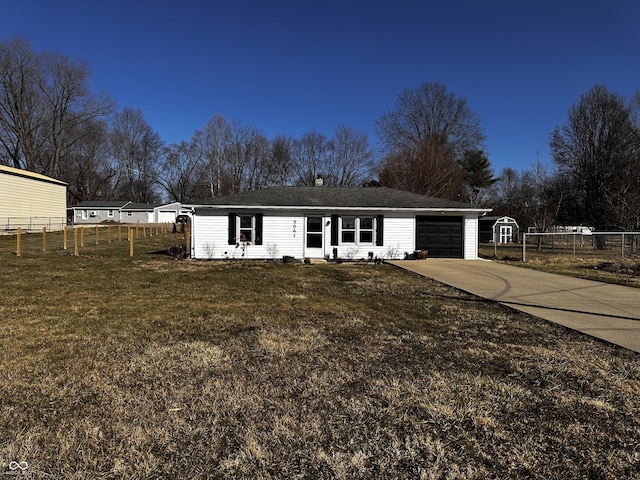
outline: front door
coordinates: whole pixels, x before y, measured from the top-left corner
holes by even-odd
[[[307,216],[305,222],[305,257],[310,258],[325,258],[324,243],[324,217],[320,216]]]
[[[512,241],[512,226],[508,226],[502,225],[500,227],[500,239],[499,243],[502,244],[511,243]]]

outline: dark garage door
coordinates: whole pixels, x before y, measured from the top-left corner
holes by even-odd
[[[462,217],[428,216],[416,216],[416,250],[428,250],[428,257],[437,258],[463,258],[463,226]]]

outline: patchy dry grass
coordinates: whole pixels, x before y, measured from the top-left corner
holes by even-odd
[[[522,245],[501,245],[495,251],[493,245],[482,245],[478,251],[482,257],[542,271],[598,281],[623,285],[640,288],[640,257],[627,253],[626,257],[621,256],[619,249],[595,250],[589,246],[577,250],[575,257],[571,248],[561,249],[561,248],[537,250],[533,247],[527,249],[527,261],[522,263]]]
[[[104,246],[90,256],[40,255],[23,259],[2,253],[0,322],[0,473],[9,471],[10,461],[27,462],[31,478],[295,478],[554,479],[577,478],[636,478],[640,457],[640,364],[638,355],[473,297],[389,266],[368,264],[293,265],[289,264],[180,262],[158,255],[130,258]],[[161,240],[147,240],[148,251],[156,251]]]

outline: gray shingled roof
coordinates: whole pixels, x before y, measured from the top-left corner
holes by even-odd
[[[295,207],[358,208],[431,208],[454,209],[478,209],[470,204],[431,197],[383,187],[334,187],[319,186],[315,187],[275,187],[259,190],[254,190],[209,200],[197,206],[220,206]]]
[[[119,201],[83,201],[71,207],[76,208],[82,208],[86,209],[91,208],[107,208],[116,209],[121,208],[131,202],[121,200]]]
[[[153,210],[157,207],[164,205],[161,203],[128,203],[121,211],[149,211]]]

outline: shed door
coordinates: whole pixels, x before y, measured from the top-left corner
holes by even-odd
[[[513,239],[513,230],[512,226],[508,225],[500,225],[499,235],[499,239],[500,239],[499,243],[503,244],[508,243],[512,243]]]
[[[428,250],[428,257],[435,258],[463,258],[463,218],[460,216],[455,217],[439,216],[416,216],[416,250]]]

